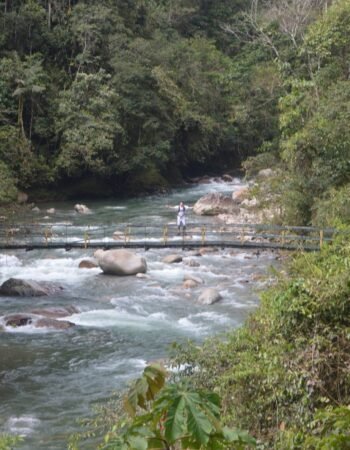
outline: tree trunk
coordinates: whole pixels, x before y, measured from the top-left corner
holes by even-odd
[[[48,0],[48,28],[50,31],[51,27],[51,19],[52,9],[51,0]]]
[[[22,95],[19,96],[18,107],[18,122],[21,132],[23,138],[25,139],[26,137],[24,127],[23,116],[24,100]]]
[[[33,118],[33,113],[34,107],[33,102],[33,98],[31,98],[31,102],[30,119],[29,135],[29,139],[31,139],[32,134]]]

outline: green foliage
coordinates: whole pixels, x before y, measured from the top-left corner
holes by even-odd
[[[16,181],[8,168],[5,164],[0,161],[0,203],[8,203],[12,202],[16,200],[17,194]]]
[[[222,398],[222,420],[226,424],[248,429],[256,437],[261,448],[290,449],[318,448],[322,449],[333,448],[329,443],[346,441],[348,437],[348,413],[347,406],[350,402],[350,380],[348,371],[350,343],[349,335],[350,323],[349,299],[350,295],[349,281],[350,247],[347,229],[343,228],[333,246],[324,246],[320,253],[299,253],[289,264],[285,273],[275,273],[276,281],[275,285],[262,294],[262,303],[258,311],[251,316],[244,327],[219,338],[210,338],[200,347],[190,344],[186,346],[176,346],[174,350],[174,365],[187,365],[182,377],[189,378],[196,388],[214,391]],[[315,415],[318,409],[335,408],[339,406],[345,407],[336,413],[322,416]],[[309,447],[303,446],[297,442],[308,443]]]
[[[17,436],[12,436],[5,434],[0,434],[0,450],[10,450],[16,448],[19,443],[23,440],[21,437]]]
[[[220,419],[220,401],[218,395],[200,390],[193,390],[188,385],[165,383],[165,372],[163,368],[154,365],[146,367],[142,376],[134,384],[127,395],[125,401],[126,410],[132,416],[132,420],[122,422],[114,427],[105,437],[105,449],[132,449],[136,450],[157,449],[226,449],[228,444],[232,449],[243,450],[247,445],[254,446],[255,442],[248,434],[238,430],[221,426]],[[145,409],[146,413],[136,415],[138,408]]]
[[[331,450],[335,449],[340,450],[348,450],[350,447],[350,411],[349,407],[342,406],[336,408],[330,407],[317,412],[314,419],[311,423],[308,430],[289,432],[285,434],[282,439],[285,450]]]
[[[106,83],[110,77],[101,70],[95,74],[88,74],[82,73],[78,74],[70,89],[62,93],[59,100],[57,128],[62,140],[61,151],[57,159],[56,165],[59,171],[70,176],[80,176],[84,173],[94,173],[102,175],[108,174],[115,170],[123,171],[124,163],[122,154],[119,161],[118,152],[114,152],[116,135],[122,135],[123,131],[118,121],[118,112],[117,108],[118,96]]]
[[[340,221],[346,224],[350,224],[350,185],[346,184],[338,189],[332,188],[326,192],[323,196],[316,200],[313,209],[313,223],[319,226],[330,227],[337,227]]]
[[[198,0],[164,1],[160,2],[137,0],[67,1],[19,0],[15,2],[6,2],[0,12],[2,27],[0,33],[0,132],[14,155],[0,148],[0,159],[7,164],[18,178],[21,188],[65,185],[68,178],[79,181],[92,175],[102,178],[112,186],[125,186],[125,180],[131,180],[150,168],[161,177],[166,177],[170,166],[182,175],[201,170],[219,170],[223,167],[238,165],[245,155],[253,153],[265,141],[272,141],[278,134],[278,98],[282,85],[277,65],[268,63],[270,55],[259,43],[251,45],[226,31],[225,22],[242,24],[242,14],[247,8],[246,2],[221,0],[215,2]]]

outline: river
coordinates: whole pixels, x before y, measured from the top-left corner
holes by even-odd
[[[170,343],[190,339],[200,342],[207,337],[239,326],[258,303],[255,279],[275,262],[275,254],[263,251],[258,257],[254,252],[228,249],[198,257],[187,251],[178,250],[186,260],[195,259],[201,265],[189,268],[185,263],[169,265],[163,263],[162,258],[175,250],[138,250],[147,259],[149,279],[101,275],[100,269],[78,269],[80,260],[93,256],[93,250],[73,249],[72,250],[0,251],[0,283],[11,277],[57,282],[65,288],[61,293],[49,297],[27,298],[0,298],[0,316],[13,312],[28,312],[32,307],[65,306],[73,305],[80,311],[67,319],[78,325],[66,331],[39,330],[32,327],[6,328],[0,335],[0,432],[16,433],[24,436],[23,449],[67,449],[67,435],[79,429],[76,419],[89,416],[95,403],[108,398],[110,394],[141,373],[147,362],[165,357]],[[36,221],[53,225],[69,223],[73,225],[78,235],[84,226],[117,225],[126,222],[133,224],[161,224],[174,222],[176,213],[171,207],[183,199],[188,206],[209,191],[229,193],[242,187],[242,182],[237,179],[230,183],[214,182],[177,190],[168,195],[134,199],[86,202],[93,214],[83,216],[74,212],[73,203],[56,203],[40,207],[43,212],[37,213]],[[222,302],[209,306],[195,304],[201,287],[190,290],[182,288],[183,276],[188,273],[201,277],[205,282],[205,286],[218,288],[223,298]],[[200,224],[203,218],[189,215],[188,221]],[[54,207],[57,211],[49,216],[44,209]]]

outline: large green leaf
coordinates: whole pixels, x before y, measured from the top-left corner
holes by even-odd
[[[164,367],[157,365],[150,365],[145,368],[142,375],[135,383],[128,393],[124,400],[124,406],[129,415],[134,416],[136,413],[138,407],[146,409],[148,400],[154,400],[155,396],[164,386],[166,374]]]
[[[207,416],[203,412],[198,405],[198,394],[194,393],[195,394],[187,394],[186,397],[187,426],[188,431],[193,437],[195,441],[203,445],[207,444],[209,440],[209,436],[213,429],[213,425]]]
[[[130,438],[129,436],[128,442],[130,446],[129,448],[133,450],[147,450],[148,448],[148,442],[146,438],[139,436],[131,436]]]
[[[186,403],[184,397],[180,395],[174,399],[167,412],[166,419],[164,424],[165,430],[165,437],[169,442],[173,442],[183,436],[185,428],[185,415],[184,415]]]

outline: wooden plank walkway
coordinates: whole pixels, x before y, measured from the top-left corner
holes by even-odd
[[[185,233],[178,235],[176,226],[172,224],[135,226],[130,224],[120,224],[116,226],[77,225],[57,224],[46,225],[38,224],[0,226],[0,249],[14,250],[19,249],[31,250],[38,249],[62,249],[69,250],[75,248],[102,248],[106,249],[117,248],[147,249],[176,248],[197,248],[202,247],[268,249],[303,250],[315,251],[320,249],[325,242],[331,242],[336,232],[334,229],[323,229],[315,227],[279,226],[260,224],[244,224],[220,225],[194,223],[188,225]]]

